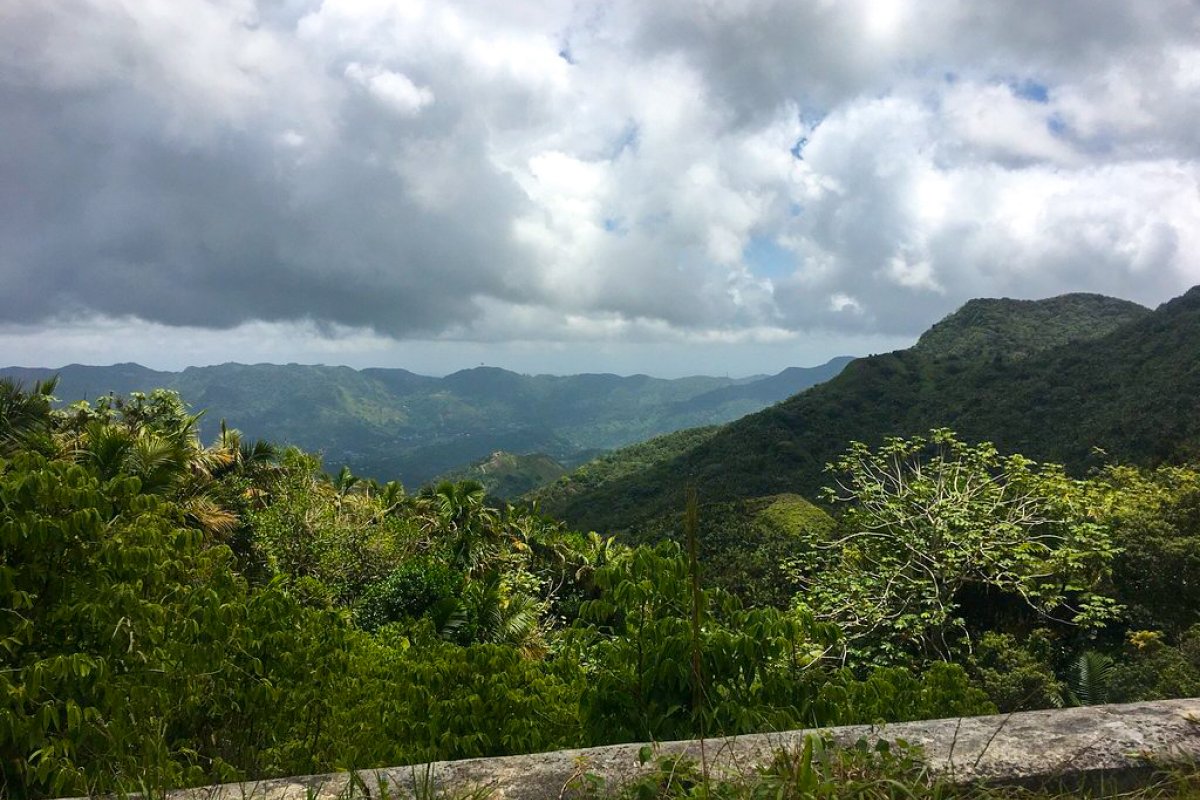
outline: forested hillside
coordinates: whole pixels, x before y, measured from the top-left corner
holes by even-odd
[[[0,375],[28,382],[59,376],[56,397],[65,402],[160,388],[174,389],[207,414],[199,421],[202,435],[214,436],[222,419],[236,420],[246,434],[321,452],[329,463],[349,465],[354,472],[416,486],[500,451],[521,455],[539,453],[572,466],[601,452],[682,428],[725,422],[760,409],[837,374],[849,359],[841,358],[815,368],[791,368],[775,376],[742,380],[701,376],[671,380],[602,374],[566,376],[524,375],[483,366],[436,379],[401,370],[289,365],[225,365],[187,369],[180,373],[158,372],[130,363],[101,368],[73,365],[58,369],[0,368]]]
[[[595,484],[586,465],[542,496],[544,507],[575,525],[600,530],[625,530],[680,507],[685,485],[695,484],[704,499],[716,501],[792,492],[813,499],[825,480],[824,467],[853,440],[876,445],[886,436],[909,436],[946,425],[970,440],[993,440],[1002,450],[1063,463],[1076,475],[1113,460],[1150,465],[1193,458],[1200,448],[1200,296],[1199,287],[1151,312],[1141,313],[1129,304],[1095,296],[1070,297],[1071,313],[1059,314],[1063,300],[1044,301],[1053,314],[1038,303],[972,303],[929,332],[915,348],[853,361],[837,378],[763,411],[730,424],[683,452],[668,452],[663,459],[628,470],[613,470],[613,479]],[[950,342],[973,342],[974,351],[950,346]],[[1017,352],[1007,356],[1001,347],[1021,343]],[[1094,320],[1086,324],[1081,308],[1091,308]]]

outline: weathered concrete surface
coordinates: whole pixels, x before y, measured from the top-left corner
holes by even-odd
[[[841,744],[853,745],[859,738],[901,740],[923,747],[930,770],[958,782],[1005,782],[1060,781],[1071,785],[1100,775],[1111,780],[1145,772],[1149,766],[1200,762],[1200,698],[1017,713],[1008,715],[889,724],[883,727],[847,726],[822,731]],[[603,777],[608,788],[635,778],[642,770],[638,757],[641,743],[585,749],[364,771],[356,773],[371,797],[378,797],[380,784],[385,780],[392,796],[459,796],[478,791],[478,796],[511,800],[558,800],[571,794],[567,785],[585,772]],[[350,775],[344,773],[209,787],[172,793],[173,800],[310,800],[349,796]],[[769,763],[778,749],[797,747],[810,730],[706,740],[704,753],[711,772],[744,774],[755,766]],[[700,760],[699,741],[658,743],[658,754],[683,753]]]

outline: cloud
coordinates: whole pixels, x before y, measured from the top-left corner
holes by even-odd
[[[1200,280],[1200,14],[1193,3],[1059,2],[727,2],[500,3],[369,0],[61,0],[7,5],[0,12],[0,276],[0,321],[55,335],[70,319],[138,320],[184,331],[290,324],[312,336],[471,341],[765,342],[808,335],[910,337],[971,296],[1101,291],[1155,304]]]
[[[345,68],[345,76],[363,87],[379,102],[401,116],[408,117],[414,116],[427,106],[434,102],[434,93],[426,87],[418,87],[406,75],[379,68],[368,68],[357,62],[352,62]]]

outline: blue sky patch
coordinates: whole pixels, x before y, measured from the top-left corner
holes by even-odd
[[[796,265],[796,255],[782,247],[772,238],[760,236],[753,236],[743,250],[742,257],[746,265],[756,276],[769,278],[782,277],[792,273]]]
[[[626,149],[630,149],[636,152],[638,144],[639,134],[639,126],[635,123],[630,121],[615,140],[611,150],[610,159],[614,160],[620,156]]]
[[[1038,103],[1044,104],[1049,102],[1049,91],[1047,86],[1032,79],[1023,79],[1025,80],[1011,82],[1010,85],[1015,96]]]

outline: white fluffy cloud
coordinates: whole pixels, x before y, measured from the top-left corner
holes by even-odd
[[[357,62],[351,62],[345,69],[346,77],[360,85],[382,104],[402,116],[414,116],[434,101],[434,94],[429,88],[417,86],[404,74],[378,68],[368,68]]]
[[[0,280],[0,319],[15,335],[70,338],[92,318],[98,335],[142,320],[163,335],[281,325],[315,341],[355,342],[375,354],[377,341],[559,341],[585,352],[601,343],[766,347],[815,337],[827,342],[902,341],[972,296],[1042,296],[1069,291],[1097,291],[1157,303],[1200,280],[1200,10],[1187,0],[1132,5],[1122,0],[994,3],[977,0],[645,2],[512,3],[395,0],[52,0],[0,5]]]

